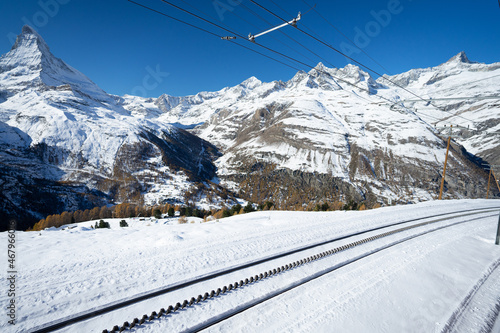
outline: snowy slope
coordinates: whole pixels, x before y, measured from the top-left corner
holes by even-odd
[[[446,149],[442,134],[430,117],[409,107],[389,107],[407,98],[408,92],[385,80],[375,80],[367,73],[352,65],[339,69],[326,68],[322,63],[308,73],[300,72],[287,82],[276,81],[267,83],[251,78],[236,86],[211,93],[207,92],[180,98],[165,95],[156,100],[129,99],[124,108],[136,107],[141,103],[148,113],[163,112],[159,118],[186,128],[220,148],[224,155],[217,160],[218,175],[224,179],[230,179],[240,183],[249,174],[263,168],[300,173],[301,177],[317,173],[329,176],[333,187],[344,188],[340,193],[366,200],[372,194],[381,199],[411,201],[426,200],[435,196],[439,183]],[[469,63],[464,54],[459,54],[448,62],[435,68],[412,71],[390,79],[401,86],[413,89],[412,82],[431,82],[440,89],[474,79],[489,77],[499,66]],[[455,145],[451,152],[451,164],[446,195],[453,197],[480,196],[484,190],[486,174],[478,168],[479,161],[470,162],[471,156]],[[492,103],[485,106],[480,111],[489,113],[489,118],[496,117]],[[448,120],[450,113],[441,112],[436,116],[441,124]],[[274,193],[275,199],[286,201],[291,193]],[[472,141],[458,140],[475,153],[480,151],[472,149]],[[249,196],[255,195],[250,192],[257,184],[250,182],[245,193]],[[490,141],[488,147],[495,151],[496,141]],[[489,95],[497,87],[483,92]],[[286,178],[292,185],[294,179]],[[491,125],[491,118],[484,122]],[[419,94],[426,94],[418,89]]]
[[[107,94],[84,75],[54,56],[41,36],[28,26],[24,26],[11,51],[0,57],[0,141],[5,147],[0,153],[10,162],[2,165],[2,183],[8,187],[21,187],[23,193],[17,193],[2,201],[0,209],[3,213],[11,211],[12,206],[25,206],[24,200],[30,195],[29,183],[48,181],[78,186],[69,197],[87,196],[100,198],[86,203],[86,207],[72,199],[66,200],[64,195],[50,204],[53,213],[68,209],[90,208],[95,205],[116,201],[140,201],[141,197],[153,185],[151,180],[156,179],[155,186],[171,187],[168,180],[179,172],[191,180],[175,184],[181,187],[178,199],[182,200],[182,193],[192,186],[192,180],[211,180],[215,175],[215,168],[212,161],[218,153],[215,147],[191,134],[149,115],[137,114],[123,108],[118,97]],[[166,199],[166,197],[150,195],[147,204],[153,204]],[[57,169],[57,172],[40,172],[40,169]],[[26,160],[32,160],[37,166],[25,164]],[[39,213],[33,216],[40,219],[46,216]],[[15,172],[20,177],[9,177]]]
[[[109,202],[132,201],[153,204],[170,199],[182,200],[182,194],[198,182],[211,180],[240,192],[246,199],[256,202],[272,201],[282,208],[302,208],[308,204],[324,201],[365,201],[369,204],[384,201],[416,202],[437,197],[446,146],[439,125],[458,122],[470,128],[458,142],[485,160],[494,162],[498,152],[498,135],[492,134],[498,126],[497,100],[463,101],[447,107],[448,112],[406,101],[413,96],[383,79],[376,80],[353,64],[340,69],[326,67],[321,63],[309,72],[299,72],[289,81],[262,82],[253,76],[235,87],[183,97],[165,95],[155,98],[109,95],[84,75],[53,55],[41,36],[25,25],[11,51],[0,57],[0,153],[6,163],[0,165],[2,185],[9,190],[1,194],[0,211],[23,214],[14,207],[27,206],[30,195],[38,201],[30,214],[39,219],[48,213],[40,207],[52,207],[52,212],[89,207]],[[389,79],[424,96],[455,96],[465,94],[487,96],[498,93],[499,64],[485,65],[470,62],[463,53],[435,68],[414,70]],[[477,166],[482,162],[454,144],[451,151],[444,197],[483,197],[488,175]],[[41,191],[33,193],[33,186],[43,190],[45,181],[58,188],[48,203]],[[392,102],[402,102],[405,106],[389,107]],[[61,186],[68,191],[57,196]],[[209,184],[216,193],[219,186]],[[448,101],[435,101],[443,106]],[[463,118],[474,118],[465,123]]]
[[[91,222],[78,224],[75,228],[50,229],[40,232],[16,232],[19,277],[17,285],[18,319],[16,326],[11,326],[2,320],[0,327],[3,332],[24,332],[36,326],[141,293],[225,268],[350,233],[409,219],[476,208],[498,206],[498,200],[463,200],[458,201],[438,201],[359,212],[259,212],[222,219],[218,222],[179,224],[174,219],[152,222],[129,219],[129,228],[120,228],[117,220],[111,220],[111,229],[90,229]],[[496,278],[500,268],[490,269],[500,258],[500,248],[493,243],[499,215],[494,216],[445,229],[394,247],[313,281],[262,306],[255,307],[210,330],[225,332],[278,332],[331,331],[332,324],[339,332],[367,331],[402,332],[440,331],[457,311],[461,311],[459,328],[482,326],[500,296]],[[141,327],[140,331],[156,332],[179,331],[195,324],[216,307],[233,306],[239,302],[258,297],[268,286],[279,287],[307,276],[314,270],[325,268],[334,261],[351,257],[364,249],[360,247],[308,265],[307,269],[294,269],[276,277],[235,291]],[[117,314],[112,321],[108,316],[97,317],[64,331],[98,332],[167,306],[172,303],[231,282],[242,277],[232,277],[228,280],[207,281],[201,290],[180,290],[159,301],[146,302]],[[2,308],[10,301],[4,292],[0,297]],[[7,242],[7,232],[1,232],[0,241]],[[7,251],[3,251],[0,259],[7,264]],[[461,304],[469,297],[473,302],[470,307]],[[389,243],[391,238],[378,240],[380,246]]]
[[[394,86],[389,96],[397,95],[404,101],[404,105],[414,111],[425,120],[447,134],[443,127],[453,125],[456,129],[454,134],[461,134],[455,140],[463,145],[470,153],[478,155],[491,164],[500,164],[500,158],[500,98],[500,62],[491,64],[473,62],[468,59],[465,53],[461,52],[445,63],[435,67],[422,69],[414,69],[404,73],[387,78],[394,82],[426,99],[433,99],[432,104],[422,102],[408,92]],[[387,84],[387,81],[381,78],[378,82]]]

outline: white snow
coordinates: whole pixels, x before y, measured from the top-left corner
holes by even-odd
[[[16,288],[18,322],[14,327],[1,320],[0,329],[4,332],[21,332],[46,323],[145,292],[243,263],[354,232],[414,218],[468,209],[494,206],[500,208],[499,200],[461,200],[457,201],[434,201],[413,205],[389,207],[363,212],[331,212],[319,213],[270,211],[247,214],[205,223],[196,218],[186,224],[177,224],[177,218],[143,221],[128,219],[129,227],[119,228],[119,219],[110,220],[111,229],[90,229],[94,222],[79,223],[73,228],[63,227],[37,232],[16,232],[16,245],[18,278]],[[440,331],[456,311],[462,313],[456,327],[477,327],[483,325],[481,320],[490,315],[500,294],[496,280],[498,269],[490,271],[491,277],[484,279],[495,263],[500,261],[500,247],[493,244],[499,215],[490,212],[490,217],[440,230],[390,248],[319,278],[247,311],[208,330],[226,332],[302,332],[306,331],[373,332],[424,332]],[[280,288],[371,249],[367,244],[244,288],[146,325],[139,330],[153,332],[178,331],[192,326],[205,317],[264,295],[274,288]],[[272,263],[266,264],[185,289],[96,318],[61,331],[99,332],[174,303],[285,263],[277,259]],[[396,239],[388,237],[369,246],[383,246]],[[6,293],[0,293],[0,303],[3,310],[9,300]],[[476,291],[467,306],[460,305],[476,286]],[[0,244],[7,244],[7,232],[0,233]],[[7,265],[7,251],[2,251],[0,260]],[[327,249],[341,245],[345,241],[322,248]],[[308,255],[316,254],[324,249],[313,249]],[[304,258],[301,253],[295,260]]]
[[[329,68],[320,63],[308,73],[300,71],[289,81],[262,82],[254,76],[233,87],[181,97],[163,95],[158,98],[108,95],[84,75],[51,54],[48,46],[34,30],[26,26],[12,50],[0,58],[0,123],[0,143],[9,142],[18,147],[43,143],[53,150],[54,164],[64,172],[63,181],[87,179],[87,175],[98,174],[115,181],[116,157],[122,146],[144,142],[141,134],[147,131],[161,137],[163,132],[175,133],[175,126],[190,129],[197,135],[218,147],[223,154],[216,162],[219,177],[236,174],[243,163],[264,162],[278,168],[325,174],[340,178],[361,190],[366,182],[374,193],[380,190],[371,185],[378,184],[386,188],[386,197],[398,197],[397,189],[386,182],[361,172],[351,172],[352,146],[356,146],[367,152],[426,167],[429,174],[442,167],[445,154],[443,143],[434,127],[450,123],[487,129],[475,132],[471,130],[468,138],[458,139],[472,153],[477,154],[490,150],[489,156],[499,144],[498,136],[490,135],[494,129],[488,127],[496,122],[498,102],[494,100],[471,101],[458,106],[450,113],[422,103],[405,102],[406,109],[391,109],[381,97],[395,102],[416,97],[382,79],[376,80],[353,64],[341,69]],[[441,97],[498,95],[499,63],[488,65],[469,62],[463,53],[444,64],[429,69],[417,69],[389,78],[422,96],[437,98]],[[146,196],[145,201],[152,204],[158,200],[158,193],[173,192],[176,197],[191,184],[185,182],[173,191],[162,179]],[[415,188],[415,201],[426,200],[431,193]],[[367,162],[375,169],[374,157],[367,157]],[[436,100],[437,106],[450,102]],[[347,83],[354,83],[362,89],[355,88]],[[451,173],[458,172],[450,165]]]

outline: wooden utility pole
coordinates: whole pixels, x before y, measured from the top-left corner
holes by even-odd
[[[438,200],[442,200],[442,196],[444,185],[446,173],[447,164],[449,149],[450,149],[451,139],[453,135],[452,136],[452,131],[453,125],[451,125],[450,128],[450,133],[448,137],[447,143],[447,147],[445,160],[442,178],[441,182],[440,191],[439,195]]]
[[[487,195],[486,199],[490,198],[489,197],[490,182],[492,173],[492,169],[490,169],[488,182],[487,189]]]
[[[499,191],[500,193],[500,185],[497,179],[496,178],[495,174],[492,170],[492,174],[494,178],[496,184]]]
[[[500,186],[493,170],[493,167],[500,167],[500,165],[489,165],[490,169],[490,173],[488,182],[487,197],[488,200],[489,195],[490,184],[491,176],[493,176],[494,181],[496,184],[499,191],[500,193]],[[495,244],[498,245],[500,245],[500,215],[499,218],[497,230],[496,240]]]
[[[500,245],[500,215],[499,218],[497,230],[496,242],[495,243],[496,245]]]
[[[442,196],[444,185],[446,173],[447,163],[448,156],[451,139],[451,137],[448,137],[447,143],[447,147],[445,160],[443,172],[441,183],[439,196],[438,200],[442,200]]]
[[[496,180],[496,176],[493,170],[493,167],[500,167],[500,165],[494,165],[482,164],[485,166],[489,167],[489,169],[485,169],[490,171],[489,174],[489,176],[487,188],[487,194],[486,199],[490,198],[489,197],[490,186],[492,175],[493,177],[494,182],[495,182],[499,192],[500,192],[500,186],[497,179]]]

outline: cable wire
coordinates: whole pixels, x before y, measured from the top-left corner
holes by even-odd
[[[333,50],[338,53],[353,61],[367,70],[372,72],[380,77],[385,80],[400,88],[416,97],[421,100],[427,102],[429,101],[408,89],[400,85],[374,70],[340,51],[329,44],[310,34],[296,26],[293,26],[298,30]],[[260,4],[253,0],[248,0],[250,1],[259,7],[278,18],[288,24],[290,23],[281,17]],[[432,106],[441,111],[450,113],[449,112],[429,102]],[[459,117],[468,121],[473,122],[473,121],[464,117],[459,115],[454,116]]]
[[[159,11],[152,8],[139,3],[132,0],[126,0],[136,5],[144,8],[174,20],[199,30],[220,38],[221,36],[214,33],[210,31],[205,29],[189,23]]]
[[[326,74],[337,80],[345,83],[371,95],[371,92],[367,89],[358,86],[348,81],[333,75],[329,73],[298,60],[258,43],[253,43],[267,50],[277,54],[302,65]],[[213,32],[169,15],[139,3],[132,0],[126,0],[134,4],[184,24],[219,38],[221,38],[221,36]],[[221,29],[230,33],[238,35],[239,37],[248,41],[246,38],[234,32],[208,20],[190,12],[165,0],[160,0],[178,9],[196,17]],[[265,57],[295,70],[301,71],[299,68],[285,63],[275,58],[230,40],[233,44],[241,47]],[[377,94],[374,96],[394,104],[394,102],[387,98]],[[353,92],[352,93],[357,97],[371,103],[372,102]],[[433,118],[439,121],[443,120],[429,115],[424,116],[428,118]],[[451,115],[462,118],[468,121],[473,122],[472,120],[463,117],[459,115]],[[499,75],[471,82],[476,82],[496,77]],[[449,111],[439,109],[439,110],[450,113]],[[426,100],[418,96],[420,100]],[[251,0],[249,1],[255,2]]]
[[[284,32],[280,30],[277,31],[284,35],[286,36],[286,37],[302,47],[315,56],[322,60],[330,66],[335,68],[336,67],[327,60],[313,51],[306,47],[290,36]],[[247,6],[241,2],[241,6],[264,22],[270,26],[272,26],[272,24],[257,13],[255,12]],[[308,57],[301,54],[302,56],[311,61],[315,61],[314,60]],[[294,51],[299,52],[295,50],[294,48]],[[272,37],[275,39],[277,38]]]
[[[345,83],[351,86],[367,93],[371,95],[370,90],[359,86],[341,78],[335,76],[323,70],[314,67],[299,60],[295,59],[280,52],[272,49],[264,45],[255,42],[254,44],[274,53],[293,61],[307,67],[326,74],[337,80]],[[174,20],[210,34],[219,38],[222,37],[210,31],[176,18],[144,5],[138,3],[132,0],[126,0],[128,1],[149,10]],[[189,11],[171,3],[165,0],[160,0],[182,11],[198,18],[203,21],[211,24],[225,31],[236,35],[245,40],[250,41],[237,33],[223,27]],[[300,69],[285,63],[277,59],[240,44],[233,41],[230,41],[234,44],[256,53],[293,69],[298,71],[302,71]],[[348,92],[352,93],[357,97],[370,103],[372,102],[351,91],[345,90]],[[375,96],[388,102],[393,103],[391,100],[383,96],[376,94]]]
[[[301,56],[311,61],[315,61],[299,51],[281,40],[273,36],[269,36],[274,40],[285,46]],[[229,12],[233,15],[234,15],[243,21],[257,29],[261,29],[258,26],[248,21],[233,11]],[[289,35],[282,31],[278,31],[281,33],[290,39],[292,38]],[[240,6],[248,8],[242,2]],[[270,24],[270,23],[266,21],[266,23]]]
[[[302,0],[303,3],[308,6],[312,8],[315,13],[319,15],[322,19],[332,27],[353,45],[363,53],[370,59],[384,70],[385,70],[387,74],[392,75],[388,69],[386,68],[376,60],[373,58],[365,51],[361,48],[357,46],[355,42],[353,41],[341,31],[327,19],[318,11],[313,7],[312,7],[304,0]]]
[[[302,54],[292,47],[290,46],[278,39],[273,36],[271,36],[273,39],[279,42],[285,46],[289,48],[300,55],[312,61],[314,61],[313,60]],[[214,20],[216,19],[212,16],[207,14],[195,7],[188,2],[184,0],[179,0],[181,1],[198,12],[206,15],[212,19]],[[249,22],[243,18],[232,11],[229,12],[248,24],[249,24],[259,29],[257,26]],[[222,23],[222,25],[226,27],[228,29],[232,29],[226,25]]]
[[[372,95],[370,90],[356,85],[348,81],[333,75],[320,69],[317,69],[313,66],[302,61],[296,59],[280,52],[270,48],[262,44],[256,42],[252,42],[246,38],[239,34],[235,32],[225,28],[216,23],[210,21],[202,17],[172,3],[166,0],[160,0],[163,2],[186,13],[191,15],[201,20],[217,27],[223,30],[239,37],[246,40],[252,44],[257,45],[269,51],[288,59],[306,67],[313,69],[326,74],[332,77],[337,80],[345,83],[354,87],[358,89],[366,92],[370,95]],[[392,103],[393,102],[389,99],[379,95],[373,95],[379,98]]]
[[[374,70],[358,61],[347,55],[341,51],[335,48],[331,45],[312,35],[296,26],[293,26],[297,29],[303,33],[324,45],[359,65],[371,72],[377,75],[383,79],[404,90],[418,98],[423,100],[423,98],[413,92],[402,86],[396,83]],[[289,22],[260,4],[253,0],[249,0],[253,3],[264,10],[278,18],[286,23]]]
[[[203,28],[197,26],[187,22],[164,13],[142,4],[136,2],[132,0],[126,0],[134,4],[161,15],[167,17],[176,21],[194,28],[207,33],[216,37],[220,39],[221,36],[213,32]],[[231,40],[230,42],[241,47],[258,54],[291,68],[295,70],[300,71],[300,69],[285,63],[275,58],[269,56],[258,51],[245,46],[235,42]]]

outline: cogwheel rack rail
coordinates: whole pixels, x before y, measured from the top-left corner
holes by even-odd
[[[213,273],[135,296],[126,300],[113,303],[36,327],[27,332],[36,333],[52,332],[112,311],[177,290],[270,261],[328,244],[364,234],[413,222],[436,218],[440,219],[415,224],[373,236],[304,258],[262,273],[254,275],[223,287],[175,304],[159,310],[159,312],[154,311],[149,315],[143,315],[141,319],[135,318],[130,322],[125,322],[120,326],[116,325],[110,330],[104,329],[103,333],[121,332],[131,329],[148,321],[152,321],[198,303],[270,277],[348,249],[398,233],[423,226],[451,219],[497,211],[500,207],[489,207],[478,209],[472,209],[433,215],[399,222],[358,232],[302,247]],[[451,226],[472,221],[467,220],[428,231],[394,242],[375,251],[343,262],[279,290],[246,304],[239,306],[237,310],[231,310],[219,316],[213,320],[204,322],[189,329],[185,332],[197,332],[216,324],[237,314],[328,273],[388,248],[414,238]]]

